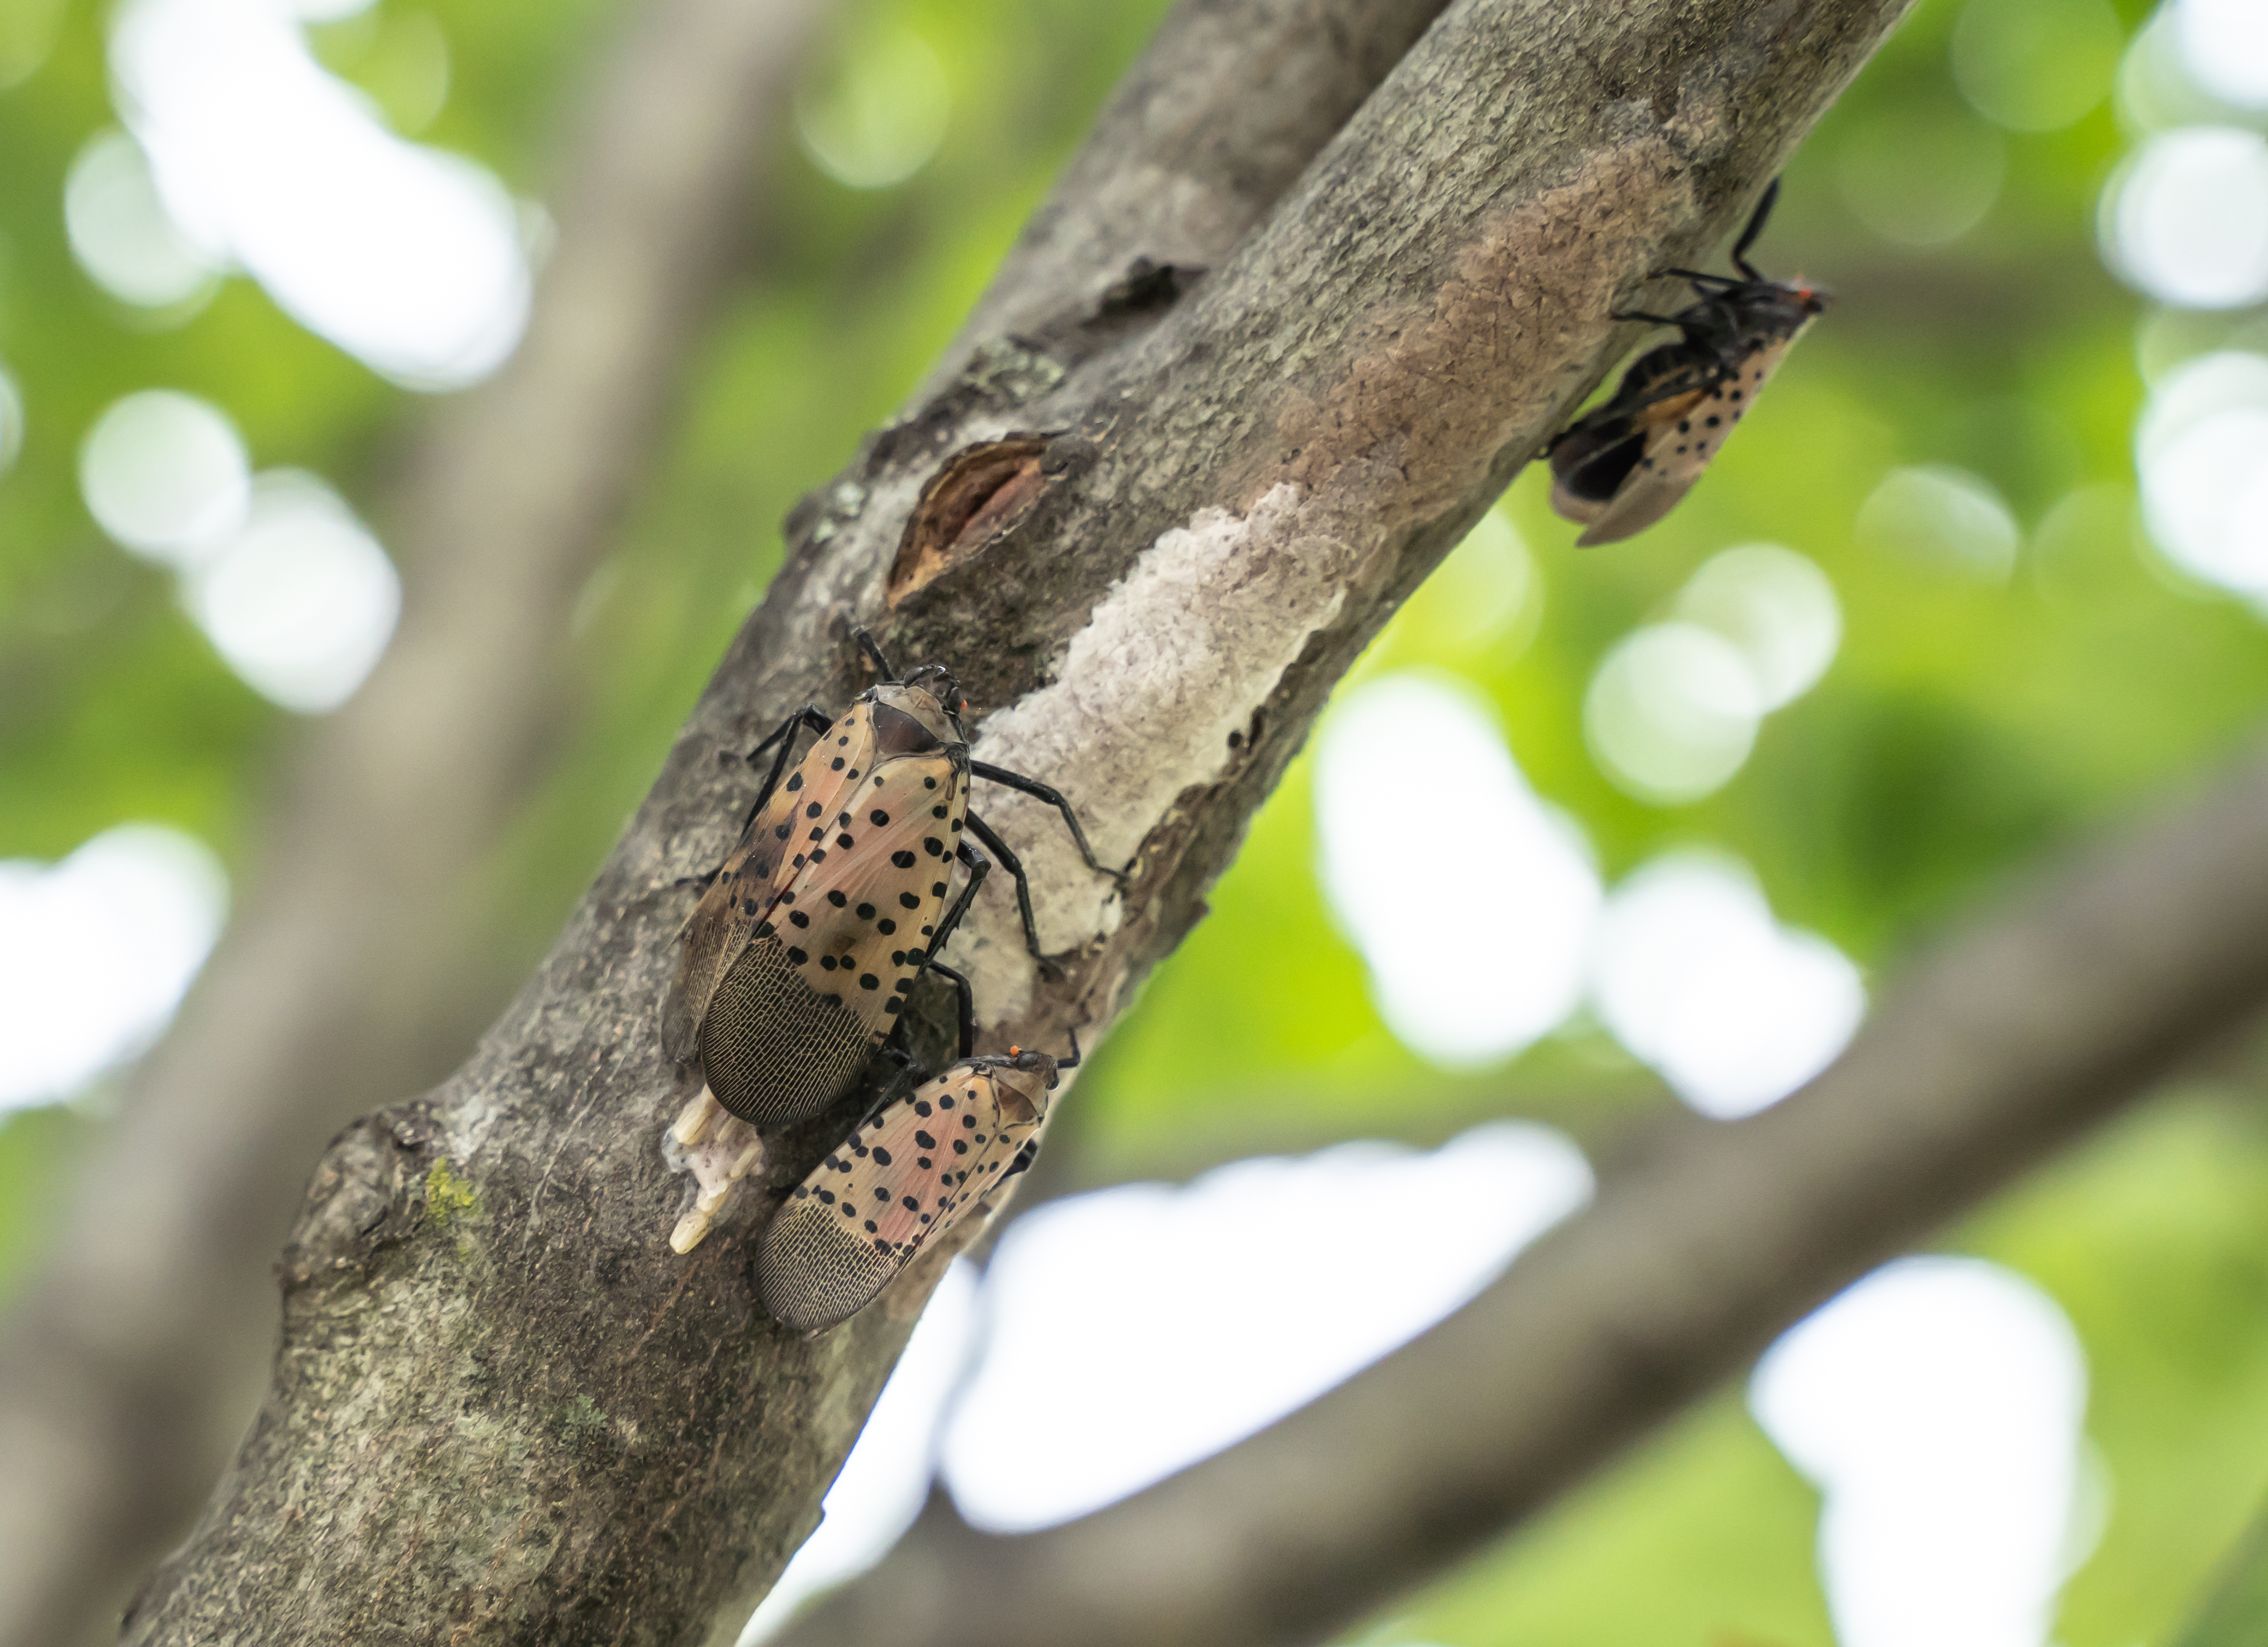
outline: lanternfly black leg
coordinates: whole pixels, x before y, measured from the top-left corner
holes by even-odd
[[[1762,233],[1775,204],[1779,187],[1779,180],[1776,176],[1763,193],[1749,223],[1733,249],[1730,261],[1751,282],[1763,282],[1764,276],[1748,261],[1747,254]]]
[[[740,833],[743,836],[778,784],[793,746],[793,735],[799,725],[806,726],[817,733],[823,733],[833,723],[815,707],[808,704],[787,717],[779,727],[740,758],[753,767],[766,751],[777,745],[779,749],[768,776],[743,821]],[[703,874],[679,878],[672,884],[676,886],[696,886],[705,891],[722,871],[722,864]]]
[[[957,927],[991,866],[989,860],[964,840],[956,849],[955,858],[969,870],[969,879],[944,916],[926,948],[925,956],[933,956],[939,952]]]
[[[1044,968],[1049,967],[1037,934],[1035,919],[1029,893],[1027,878],[1020,860],[974,812],[965,814],[968,826],[1000,862],[1015,883],[1019,908],[1029,952]]]
[[[1111,877],[1123,889],[1128,879],[1123,871],[1108,869],[1099,863],[1068,800],[1057,790],[1035,780],[983,762],[971,761],[971,775],[1024,793],[1056,808],[1064,820],[1087,867]],[[1001,856],[1005,864],[1012,862],[988,832],[983,838]]]
[[[924,954],[923,967],[952,981],[958,989],[960,1056],[965,1059],[972,1055],[974,1036],[973,992],[966,977],[935,959],[954,933],[991,866],[990,861],[964,841],[959,845],[954,857],[970,871],[968,881],[939,924]]]
[[[886,1040],[878,1050],[896,1066],[899,1074],[891,1078],[873,1104],[853,1128],[853,1133],[861,1132],[897,1099],[901,1081],[917,1088],[930,1077],[930,1071],[903,1048]]]
[[[1035,1163],[1039,1146],[1037,1138],[1027,1142],[1020,1148],[1010,1166],[1002,1175],[1002,1182],[1026,1171]]]
[[[932,960],[925,963],[926,969],[951,981],[956,987],[958,1004],[959,1057],[965,1060],[973,1055],[974,1029],[973,991],[966,977],[955,970]]]
[[[880,680],[884,682],[895,682],[898,678],[897,673],[891,666],[869,632],[863,628],[854,630],[854,638],[858,645],[876,668]]]
[[[743,834],[774,792],[784,774],[785,767],[792,753],[795,732],[799,724],[822,735],[833,723],[814,706],[807,705],[788,717],[780,727],[742,757],[752,767],[764,753],[777,743],[778,750],[770,769],[742,826]]]
[[[1624,312],[1610,312],[1610,319],[1619,321],[1642,321],[1657,325],[1680,325],[1676,318],[1634,311]]]
[[[1732,289],[1746,284],[1763,283],[1766,279],[1748,259],[1747,254],[1762,233],[1776,202],[1779,183],[1776,178],[1767,187],[1732,251],[1729,261],[1741,271],[1741,280],[1690,269],[1674,268],[1660,271],[1660,275],[1686,279],[1700,286]]]

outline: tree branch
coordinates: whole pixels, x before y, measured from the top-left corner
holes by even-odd
[[[542,967],[468,1065],[424,1103],[361,1123],[334,1147],[286,1260],[285,1337],[269,1405],[193,1538],[144,1592],[128,1637],[674,1643],[733,1630],[802,1537],[948,1251],[932,1252],[870,1311],[814,1340],[784,1333],[754,1300],[745,1216],[681,1261],[665,1244],[686,1188],[659,1159],[659,1132],[689,1093],[650,1027],[686,902],[674,878],[714,864],[748,799],[746,777],[717,757],[808,700],[838,704],[858,683],[844,637],[850,619],[880,622],[901,656],[949,658],[985,717],[976,754],[1064,787],[1104,857],[1135,865],[1123,901],[1076,862],[1051,816],[986,805],[1029,867],[1054,973],[1030,965],[1002,901],[982,901],[954,959],[975,978],[987,1038],[1056,1045],[1071,1026],[1106,1026],[1147,968],[1181,937],[1334,680],[1607,363],[1613,307],[1656,267],[1699,255],[1896,21],[1904,0],[1848,0],[1762,13],[1737,0],[1641,0],[1606,15],[1513,0],[1461,0],[1411,49],[1278,203],[1188,298],[1172,283],[1101,311],[1102,347],[981,337],[966,367],[796,514],[789,560],[703,696],[655,788]],[[768,1188],[780,1194],[846,1127],[873,1087],[770,1145]],[[998,479],[975,510],[916,507],[940,469]]]
[[[2268,992],[2268,749],[2257,750],[2202,797],[2069,862],[1996,917],[1979,922],[1916,967],[1832,1068],[1785,1103],[1747,1121],[1690,1132],[1678,1147],[1609,1180],[1595,1204],[1525,1254],[1498,1283],[1449,1320],[1269,1430],[1130,1500],[1058,1528],[1021,1537],[988,1537],[934,1512],[879,1567],[786,1634],[782,1647],[889,1641],[895,1647],[1262,1646],[1321,1642],[1504,1533],[1731,1374],[1818,1303],[2070,1141],[2218,1034],[2253,1019]]]
[[[0,1643],[55,1647],[111,1617],[132,1576],[186,1523],[249,1414],[270,1328],[269,1263],[322,1142],[356,1113],[406,1090],[429,1024],[458,1004],[442,996],[453,907],[476,859],[536,774],[535,749],[558,717],[567,610],[598,559],[666,419],[681,368],[747,219],[755,174],[821,0],[662,0],[616,42],[563,173],[557,248],[540,279],[526,337],[497,379],[437,415],[415,452],[387,533],[405,556],[406,606],[391,648],[361,693],[308,736],[267,829],[243,906],[169,1037],[131,1077],[122,1111],[59,1227],[68,1231],[9,1321],[0,1366]]]
[[[2224,1557],[2200,1611],[2178,1638],[2177,1647],[2242,1647],[2259,1641],[2268,1622],[2268,1515],[2257,1516]]]
[[[1135,258],[1196,276],[1221,260],[1276,202],[1443,8],[1447,0],[1184,0],[1099,114],[1087,140],[1026,227],[915,403],[934,398],[983,339],[1039,338],[1059,364],[1086,356],[1121,327],[1094,325],[1105,293]]]

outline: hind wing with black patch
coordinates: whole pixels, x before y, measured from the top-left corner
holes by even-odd
[[[1565,468],[1556,460],[1552,506],[1565,517],[1587,524],[1578,545],[1589,548],[1627,539],[1662,518],[1696,483],[1785,357],[1794,339],[1787,335],[1760,343],[1703,385],[1654,400],[1630,416],[1627,431],[1617,439],[1575,450]]]

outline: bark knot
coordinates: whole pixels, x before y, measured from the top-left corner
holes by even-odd
[[[438,1169],[431,1107],[422,1103],[371,1114],[349,1127],[335,1138],[310,1184],[306,1203],[277,1267],[285,1292],[295,1292],[325,1276],[363,1275],[378,1252],[407,1238],[414,1225],[412,1186],[427,1188],[426,1180]]]

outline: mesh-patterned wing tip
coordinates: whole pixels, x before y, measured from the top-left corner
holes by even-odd
[[[902,1267],[903,1258],[881,1252],[838,1226],[817,1200],[791,1201],[783,1207],[765,1232],[758,1260],[759,1293],[765,1308],[783,1324],[799,1332],[814,1333],[839,1325],[873,1300]]]

